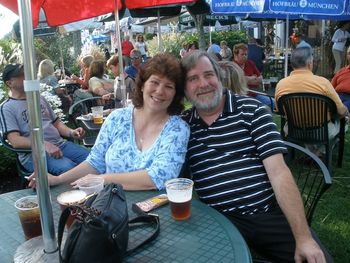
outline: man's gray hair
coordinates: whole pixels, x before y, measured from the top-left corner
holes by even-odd
[[[291,64],[294,69],[305,68],[308,64],[312,63],[313,59],[312,49],[308,47],[301,47],[293,50],[291,56]]]
[[[212,56],[205,51],[198,50],[194,50],[196,51],[193,51],[182,59],[181,61],[181,65],[185,73],[186,73],[196,66],[200,58],[205,57],[207,57],[212,65],[215,73],[221,83],[222,77],[220,68],[218,64]]]

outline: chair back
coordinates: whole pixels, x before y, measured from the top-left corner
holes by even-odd
[[[33,173],[27,171],[20,162],[18,155],[18,153],[30,153],[31,151],[31,149],[24,149],[14,148],[4,137],[2,132],[0,130],[0,146],[2,146],[7,149],[15,153],[16,159],[16,167],[17,173],[20,178],[21,182],[21,187],[24,188],[27,181],[24,177],[29,176]]]
[[[311,93],[290,93],[292,94],[283,95],[278,101],[278,109],[280,113],[288,122],[288,140],[298,143],[304,143],[315,144],[319,143],[323,144],[328,143],[329,139],[328,132],[328,122],[335,119],[337,114],[337,109],[333,100],[323,95]]]
[[[101,97],[100,96],[94,97],[93,97],[80,100],[71,105],[68,112],[69,116],[69,120],[77,127],[79,126],[76,120],[76,117],[87,114],[91,111],[91,107],[104,105],[103,104],[103,101]]]
[[[307,220],[309,225],[311,225],[312,220],[315,209],[321,197],[324,193],[332,184],[332,180],[329,171],[323,162],[314,154],[307,149],[296,144],[290,142],[284,141],[288,151],[284,156],[285,161],[291,171],[293,175],[302,197]]]

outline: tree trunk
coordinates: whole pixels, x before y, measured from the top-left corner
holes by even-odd
[[[205,14],[199,15],[195,15],[191,13],[190,13],[193,18],[198,34],[198,39],[199,49],[202,50],[206,50],[206,44],[204,36],[204,27],[203,25],[205,17]]]

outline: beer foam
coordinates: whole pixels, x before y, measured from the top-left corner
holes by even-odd
[[[86,197],[86,193],[84,191],[80,190],[73,190],[71,191],[65,192],[61,194],[57,197],[57,201],[61,204],[66,204],[75,203],[80,201]]]

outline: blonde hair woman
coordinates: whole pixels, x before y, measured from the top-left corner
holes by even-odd
[[[221,71],[222,79],[223,86],[229,89],[234,92],[234,93],[243,95],[247,94],[248,89],[247,84],[246,78],[245,78],[243,70],[235,63],[231,61],[219,61],[218,63],[220,67]]]

